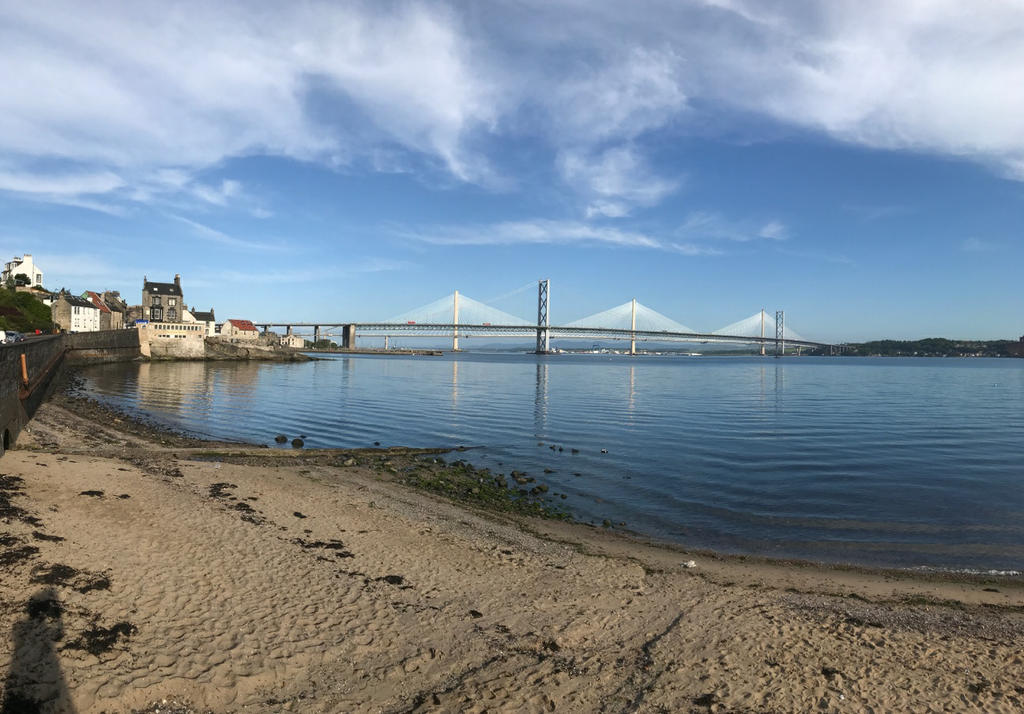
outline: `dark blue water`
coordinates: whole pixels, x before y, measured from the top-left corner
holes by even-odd
[[[272,444],[274,434],[305,435],[308,447],[468,445],[482,447],[462,455],[498,471],[525,470],[569,498],[560,502],[582,520],[626,522],[628,529],[692,545],[728,551],[888,566],[1004,571],[1024,571],[1024,360],[823,358],[559,356],[463,354],[442,356],[349,356],[302,364],[214,363],[164,363],[100,366],[85,371],[89,391],[126,409],[142,411],[171,426],[207,436]]]

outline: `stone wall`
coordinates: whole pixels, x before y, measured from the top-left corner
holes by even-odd
[[[81,364],[128,361],[139,359],[145,357],[140,338],[140,331],[132,329],[77,333],[63,336],[68,349],[67,358],[69,363]]]
[[[132,331],[138,333],[143,356],[155,359],[202,359],[206,358],[205,335],[205,326],[200,323],[151,323]]]
[[[59,371],[65,348],[65,338],[61,336],[46,336],[8,345],[0,345],[0,437],[0,454],[14,443],[21,429],[41,402],[52,377]],[[22,356],[24,354],[28,381],[27,388],[23,381]]]

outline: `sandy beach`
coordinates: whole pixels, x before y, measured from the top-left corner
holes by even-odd
[[[15,448],[0,459],[0,614],[4,712],[551,712],[1018,712],[1024,709],[1024,587],[1019,579],[934,576],[726,557],[650,543],[617,532],[455,501],[409,485],[410,480],[459,489],[476,476],[417,452],[274,450],[200,442],[150,429],[59,395],[41,408]]]

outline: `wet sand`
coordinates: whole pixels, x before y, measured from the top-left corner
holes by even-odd
[[[626,712],[968,711],[1018,712],[1024,709],[1024,588],[1020,580],[929,576],[718,556],[647,542],[614,532],[509,511],[486,501],[489,487],[472,472],[433,463],[428,453],[392,451],[282,451],[196,441],[149,429],[63,396],[43,405],[18,445],[0,459],[0,665],[7,711],[417,712],[421,711]]]

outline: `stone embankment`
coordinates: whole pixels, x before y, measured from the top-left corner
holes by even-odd
[[[204,338],[201,334],[187,331],[189,326],[151,326],[146,329],[128,329],[34,337],[19,343],[0,346],[0,455],[15,442],[21,430],[41,403],[52,380],[64,366],[115,362],[191,360],[253,360],[287,362],[307,361],[311,359],[303,354],[275,345],[254,342],[236,343],[220,338]]]

